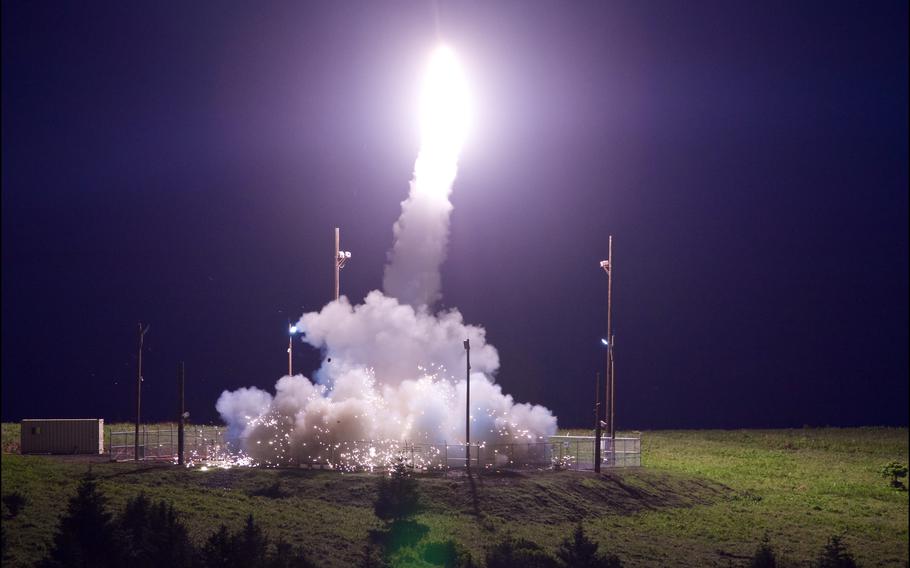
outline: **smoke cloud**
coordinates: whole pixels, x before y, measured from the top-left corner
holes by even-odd
[[[496,444],[539,442],[556,432],[556,418],[542,406],[517,403],[491,379],[500,365],[496,349],[487,343],[483,328],[465,324],[457,310],[432,315],[374,291],[359,305],[352,306],[344,297],[325,306],[321,311],[305,314],[298,323],[306,343],[322,350],[325,355],[314,382],[301,375],[283,377],[277,382],[275,397],[254,387],[221,394],[216,406],[251,458],[266,465],[325,462],[344,468],[360,468],[379,464],[407,443],[434,444],[463,444],[465,432],[465,380],[456,378],[459,371],[464,375],[466,363],[462,340],[471,340],[471,417],[472,443]],[[367,445],[349,444],[356,441],[372,441]]]
[[[352,305],[345,296],[326,305],[319,311],[304,314],[296,324],[303,341],[324,354],[312,380],[302,375],[285,376],[277,381],[274,395],[254,387],[223,392],[215,405],[233,437],[253,460],[268,466],[319,462],[346,469],[363,469],[385,464],[412,444],[420,444],[427,451],[414,461],[429,467],[445,465],[446,445],[465,443],[466,377],[466,354],[462,341],[471,340],[470,402],[471,444],[487,445],[544,442],[556,432],[556,418],[543,406],[517,403],[494,382],[500,359],[482,327],[466,324],[457,309],[432,313],[432,306],[441,296],[440,266],[445,259],[452,205],[449,199],[456,173],[464,120],[450,120],[459,113],[436,107],[453,102],[451,83],[459,79],[452,54],[442,51],[431,70],[429,117],[409,193],[393,230],[394,242],[383,277],[384,291],[371,291],[360,305]]]

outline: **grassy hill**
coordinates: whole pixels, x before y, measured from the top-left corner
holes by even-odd
[[[551,472],[491,473],[471,479],[457,472],[419,477],[423,506],[410,542],[401,543],[390,559],[397,565],[424,565],[415,551],[423,543],[453,540],[482,560],[485,547],[511,533],[553,550],[579,520],[601,548],[618,555],[626,566],[744,566],[765,532],[777,550],[793,564],[809,564],[830,535],[840,534],[862,566],[904,566],[908,558],[908,493],[892,490],[878,472],[886,462],[908,460],[908,429],[885,428],[827,429],[710,431],[659,431],[642,433],[643,467],[605,473]],[[356,566],[370,532],[383,526],[372,512],[377,477],[367,474],[342,474],[328,471],[241,469],[204,471],[164,466],[99,461],[92,466],[112,507],[119,509],[128,498],[142,491],[153,498],[172,501],[196,539],[201,542],[222,523],[237,529],[251,511],[270,536],[304,545],[323,566]],[[87,466],[83,460],[4,453],[2,457],[2,492],[21,491],[30,502],[16,518],[3,520],[13,556],[9,565],[27,565],[44,555],[64,505]],[[3,425],[3,448],[17,432],[17,425]]]

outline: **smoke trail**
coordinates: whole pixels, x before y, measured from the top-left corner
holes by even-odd
[[[469,338],[472,346],[471,401],[470,407],[472,443],[488,444],[544,441],[556,432],[556,418],[543,406],[517,403],[493,381],[500,362],[495,348],[487,343],[483,327],[465,324],[457,309],[433,314],[430,307],[440,298],[440,265],[444,261],[452,206],[449,197],[457,170],[457,159],[466,131],[468,107],[463,78],[451,51],[439,50],[434,56],[423,95],[423,140],[407,199],[402,204],[402,213],[394,227],[395,240],[384,275],[384,293],[373,290],[360,305],[351,305],[345,296],[326,305],[321,311],[304,314],[296,324],[304,342],[322,351],[323,361],[313,381],[301,375],[281,377],[274,396],[255,388],[223,392],[215,406],[229,426],[229,433],[241,440],[245,452],[262,464],[327,463],[340,468],[365,469],[388,462],[408,443],[464,443],[466,395],[466,356],[462,342]],[[440,466],[441,447],[434,455],[423,455],[425,467]]]
[[[402,204],[402,212],[393,229],[395,241],[384,273],[383,287],[387,294],[415,307],[430,306],[440,298],[440,267],[445,258],[452,207],[449,197],[456,176],[458,157],[470,126],[470,100],[462,71],[453,53],[444,47],[433,53],[421,100],[422,146],[416,161],[408,198]]]

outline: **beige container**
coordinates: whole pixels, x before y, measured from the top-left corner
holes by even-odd
[[[20,439],[21,443],[20,450],[22,454],[102,454],[104,450],[104,419],[23,419],[21,423]]]

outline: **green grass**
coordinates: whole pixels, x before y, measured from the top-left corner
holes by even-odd
[[[908,430],[884,428],[643,432],[643,467],[611,472],[599,477],[589,473],[559,472],[486,474],[473,481],[459,474],[419,477],[424,508],[416,518],[425,542],[452,539],[482,560],[484,547],[508,533],[533,540],[552,551],[579,521],[603,548],[620,556],[626,566],[743,566],[766,531],[776,549],[795,565],[808,565],[831,534],[841,534],[862,566],[904,566],[908,558],[908,493],[892,490],[877,472],[888,461],[908,462]],[[114,509],[142,490],[152,498],[171,500],[200,543],[222,522],[235,529],[251,511],[269,534],[303,545],[325,566],[356,565],[371,532],[384,527],[372,514],[376,476],[300,470],[233,469],[207,471],[100,461],[92,465]],[[4,520],[12,552],[11,565],[28,565],[45,554],[64,504],[88,466],[78,459],[6,454],[2,456],[2,492],[21,491],[31,500],[17,518]],[[398,565],[420,564],[407,546],[390,557]],[[278,496],[265,491],[278,480],[281,490]],[[4,448],[13,427],[3,424]]]

